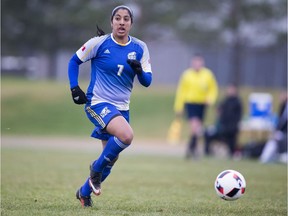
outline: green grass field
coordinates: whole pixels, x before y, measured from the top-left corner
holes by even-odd
[[[2,170],[1,215],[5,216],[34,215],[97,215],[122,216],[161,215],[165,216],[184,215],[211,215],[264,216],[269,215],[274,216],[287,215],[287,174],[286,166],[277,164],[271,165],[262,165],[255,161],[231,161],[211,159],[203,159],[199,161],[186,161],[179,157],[169,157],[162,155],[156,156],[123,154],[108,179],[102,186],[102,195],[98,197],[93,196],[94,207],[90,209],[82,209],[74,194],[76,189],[80,186],[88,174],[88,164],[95,157],[93,153],[58,150],[49,150],[43,151],[30,149],[23,149],[3,148],[2,153]],[[214,190],[214,181],[218,173],[225,169],[235,169],[241,172],[246,178],[247,186],[245,195],[237,201],[225,201],[218,198]]]
[[[84,111],[84,106],[75,105],[72,100],[68,84],[45,81],[27,81],[19,79],[4,79],[2,81],[2,134],[9,135],[17,134],[24,135],[64,135],[89,136],[93,128],[92,123],[88,120]],[[151,138],[160,137],[165,137],[167,128],[173,118],[173,113],[172,109],[174,97],[174,89],[170,89],[166,87],[162,88],[145,88],[136,86],[131,99],[131,123],[137,135],[144,137],[150,136]],[[83,89],[86,89],[87,83],[82,83]]]
[[[49,136],[62,135],[89,136],[93,126],[86,117],[83,106],[75,105],[72,101],[68,83],[64,83],[52,81],[30,81],[21,79],[9,78],[3,77],[1,83],[1,125],[2,123],[1,132],[5,135],[42,135]],[[148,88],[140,87],[136,85],[131,97],[130,114],[131,124],[135,132],[135,136],[139,138],[162,139],[166,138],[168,128],[174,117],[173,106],[176,86],[152,86]],[[244,105],[244,116],[248,113],[247,96],[251,91],[259,91],[270,92],[274,97],[274,112],[276,112],[279,99],[279,90],[242,88],[241,95]],[[214,122],[215,118],[215,107],[211,107],[207,110],[206,125]],[[223,98],[223,90],[221,90],[218,98]],[[81,83],[82,88],[86,89],[87,83]]]
[[[278,164],[264,165],[251,160],[231,161],[209,158],[204,158],[198,161],[184,161],[182,156],[148,155],[141,155],[123,154],[108,179],[103,185],[103,194],[99,197],[94,197],[94,207],[90,209],[82,209],[75,197],[75,191],[83,182],[88,173],[88,164],[97,157],[96,152],[56,149],[46,149],[18,147],[10,147],[2,144],[1,151],[1,215],[13,216],[24,215],[93,215],[118,216],[159,215],[163,216],[176,215],[235,215],[240,216],[269,215],[273,216],[287,215],[287,166]],[[86,117],[82,106],[74,105],[71,98],[68,84],[49,81],[29,81],[20,79],[2,78],[1,85],[1,128],[2,136],[11,136],[23,137],[37,136],[39,140],[45,137],[88,137],[93,127]],[[131,99],[131,123],[135,133],[135,140],[154,140],[164,144],[168,127],[174,116],[172,107],[176,88],[153,86],[149,88],[136,87]],[[214,182],[216,175],[225,169],[234,169],[239,171],[245,176],[247,183],[247,189],[244,197],[236,201],[230,202],[224,201],[218,198],[214,190]],[[241,89],[241,95],[247,105],[247,96],[252,89]],[[214,114],[212,107],[208,112],[206,123],[213,122]],[[275,96],[274,108],[277,108],[277,102],[278,90],[266,90]]]

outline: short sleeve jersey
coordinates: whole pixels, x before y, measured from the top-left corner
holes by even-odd
[[[130,97],[133,85],[135,74],[131,67],[127,64],[127,59],[135,59],[141,62],[143,71],[152,73],[148,48],[144,42],[134,37],[129,36],[129,41],[125,44],[121,44],[117,43],[111,34],[95,37],[86,42],[76,53],[78,57],[82,62],[91,61],[91,80],[87,92],[88,104],[89,102],[92,106],[99,103],[106,102],[110,103],[116,106],[118,110],[129,110]]]

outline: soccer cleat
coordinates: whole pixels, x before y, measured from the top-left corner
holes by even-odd
[[[93,203],[92,198],[91,200],[91,196],[81,196],[80,189],[82,188],[78,189],[76,193],[76,197],[81,203],[82,207],[92,207]]]
[[[97,196],[99,196],[101,193],[101,185],[102,173],[100,172],[96,172],[91,169],[91,166],[90,168],[90,173],[89,184],[91,188],[93,193]]]

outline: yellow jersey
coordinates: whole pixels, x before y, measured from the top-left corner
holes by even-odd
[[[206,104],[214,104],[217,98],[218,94],[218,86],[215,78],[211,70],[207,68],[203,67],[199,71],[195,71],[192,67],[184,71],[180,79],[176,93],[175,103],[174,105],[174,109],[176,113],[183,112],[184,105],[185,103]]]

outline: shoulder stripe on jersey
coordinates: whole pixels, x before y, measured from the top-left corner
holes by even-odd
[[[143,55],[140,61],[142,65],[143,71],[146,72],[150,72],[152,73],[151,65],[150,60],[150,56],[148,48],[145,42],[144,42],[137,38],[133,37],[132,38],[133,42],[137,44],[141,47],[143,51]]]
[[[97,46],[99,47],[107,38],[110,35],[103,35],[105,36],[96,37],[92,38],[85,43],[76,53],[79,59],[81,59],[82,62],[85,62],[94,57],[96,56],[87,56],[92,53],[90,52]],[[83,50],[83,47],[87,48],[87,50]]]

